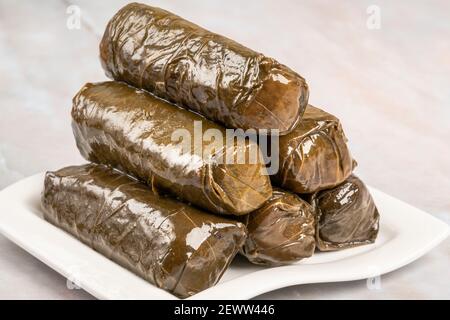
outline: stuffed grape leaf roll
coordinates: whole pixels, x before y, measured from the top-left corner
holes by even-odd
[[[250,262],[268,266],[274,266],[292,263],[311,256],[314,252],[315,248],[315,222],[313,209],[311,205],[295,194],[276,188],[274,188],[272,197],[260,208],[246,216],[240,217],[241,221],[247,226],[248,236],[241,250],[241,254],[247,257]]]
[[[292,70],[274,60],[241,45],[227,38],[208,31],[165,10],[137,3],[131,3],[122,8],[108,23],[100,45],[100,59],[108,77],[142,88],[181,106],[194,110],[212,120],[224,124],[226,128],[259,129],[278,129],[282,135],[289,132],[301,118],[308,101],[308,88],[304,79]]]
[[[136,177],[150,185],[155,192],[167,192],[195,205],[216,213],[238,215],[246,214],[260,207],[271,195],[272,189],[260,150],[255,142],[249,140],[245,143],[227,142],[225,129],[197,114],[173,105],[146,92],[119,82],[105,82],[94,84],[86,84],[73,99],[72,118],[72,126],[77,145],[83,157],[92,162],[110,165]],[[206,134],[213,132],[224,138],[213,143],[205,139]],[[229,157],[243,157],[245,161],[228,161]]]
[[[214,285],[226,270],[246,236],[245,225],[222,217],[205,213],[176,200],[156,195],[144,185],[133,178],[103,165],[87,165],[66,167],[55,172],[46,172],[42,200],[45,220],[68,232],[87,245],[155,285],[180,297],[185,298]]]
[[[313,193],[320,190],[336,186],[349,177],[356,163],[352,159],[350,152],[346,143],[347,139],[343,131],[339,120],[334,116],[318,108],[308,105],[302,120],[291,133],[284,136],[279,137],[279,169],[277,173],[272,176],[273,183],[287,190],[302,194],[309,193]]]
[[[330,251],[343,249],[373,243],[377,236],[379,228],[379,213],[375,204],[367,188],[361,180],[353,174],[347,180],[335,188],[321,191],[311,197],[314,205],[316,214],[316,242],[317,248],[321,251]]]

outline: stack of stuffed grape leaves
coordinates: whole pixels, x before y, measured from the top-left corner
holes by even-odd
[[[100,44],[101,65],[111,81],[85,84],[73,99],[71,118],[76,145],[88,164],[67,167],[46,173],[41,201],[45,219],[101,254],[153,284],[181,298],[187,298],[216,284],[239,252],[249,263],[270,267],[292,264],[310,257],[317,251],[335,251],[373,243],[378,233],[380,216],[368,189],[354,173],[356,162],[351,155],[341,123],[337,117],[308,104],[309,90],[305,80],[298,73],[273,59],[161,9],[132,2],[124,7],[109,21]]]

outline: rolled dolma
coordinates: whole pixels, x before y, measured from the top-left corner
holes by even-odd
[[[338,250],[373,243],[377,236],[379,228],[379,214],[375,204],[367,188],[361,180],[352,174],[345,182],[332,189],[320,191],[312,197],[316,215],[316,246],[321,251],[327,251]]]
[[[103,67],[110,78],[126,82],[136,87],[145,89],[167,100],[200,113],[212,120],[220,122],[229,128],[279,129],[281,134],[289,132],[299,120],[305,109],[308,99],[308,88],[304,79],[292,70],[274,60],[247,48],[227,38],[208,31],[165,10],[137,3],[131,3],[122,8],[108,23],[100,45],[100,56]]]
[[[66,231],[97,251],[155,285],[180,297],[187,297],[214,285],[220,278],[229,265],[245,238],[246,232],[243,224],[203,212],[178,201],[156,195],[140,182],[106,166],[90,164],[86,165],[66,167],[55,172],[46,172],[42,200],[45,219],[60,228]]]
[[[315,245],[315,220],[312,206],[295,194],[276,188],[274,188],[272,197],[260,208],[248,215],[240,218],[243,223],[247,226],[248,236],[241,250],[241,254],[247,257],[250,262],[268,266],[276,266],[295,262],[310,256],[314,253]]]
[[[194,113],[170,104],[142,90],[138,90],[120,82],[105,82],[95,84],[86,84],[73,99],[72,118],[72,125],[77,145],[83,157],[93,162],[110,165],[136,177],[150,185],[154,191],[168,192],[191,203],[216,213],[239,215],[246,214],[260,207],[271,195],[272,189],[259,148],[255,142],[249,140],[244,144],[217,140],[223,144],[214,149],[205,139],[206,133],[214,132],[226,137],[224,128]],[[227,161],[229,155],[238,157],[244,155],[245,161]],[[251,153],[257,155],[252,163],[250,157]]]
[[[351,175],[354,164],[350,152],[346,143],[347,141],[339,120],[334,116],[318,108],[308,105],[302,120],[291,133],[279,138],[279,169],[277,173],[272,176],[272,182],[277,185],[283,188],[300,194],[307,193],[312,193],[320,190],[334,187],[341,183]]]

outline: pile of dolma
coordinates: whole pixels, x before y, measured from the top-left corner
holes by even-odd
[[[71,114],[73,134],[80,153],[90,163],[46,172],[41,201],[45,219],[75,237],[88,246],[156,286],[184,299],[216,284],[239,252],[252,264],[270,267],[291,264],[312,256],[315,251],[333,251],[373,243],[378,235],[380,216],[367,187],[353,172],[357,163],[351,156],[341,122],[335,116],[308,104],[309,89],[304,79],[286,66],[227,38],[208,31],[167,11],[133,2],[121,9],[109,22],[100,44],[100,60],[106,74],[112,81],[85,84],[74,97]],[[275,173],[267,169],[269,163],[261,151],[259,139],[228,140],[229,129],[255,130],[261,134],[272,132],[280,134],[269,137],[277,140],[278,152],[269,156],[278,160],[279,168]]]

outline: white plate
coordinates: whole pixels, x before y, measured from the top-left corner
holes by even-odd
[[[449,233],[449,226],[432,216],[375,189],[370,189],[381,215],[380,234],[375,244],[337,252],[319,253],[294,265],[274,268],[266,268],[255,266],[238,257],[217,285],[194,296],[190,299],[247,299],[283,287],[311,283],[347,281],[374,277],[402,267],[423,255],[447,237]],[[43,184],[43,174],[38,174],[17,182],[0,192],[0,232],[34,256],[96,297],[102,299],[177,299],[173,295],[152,285],[94,251],[63,231],[43,220],[40,205],[40,195]]]

